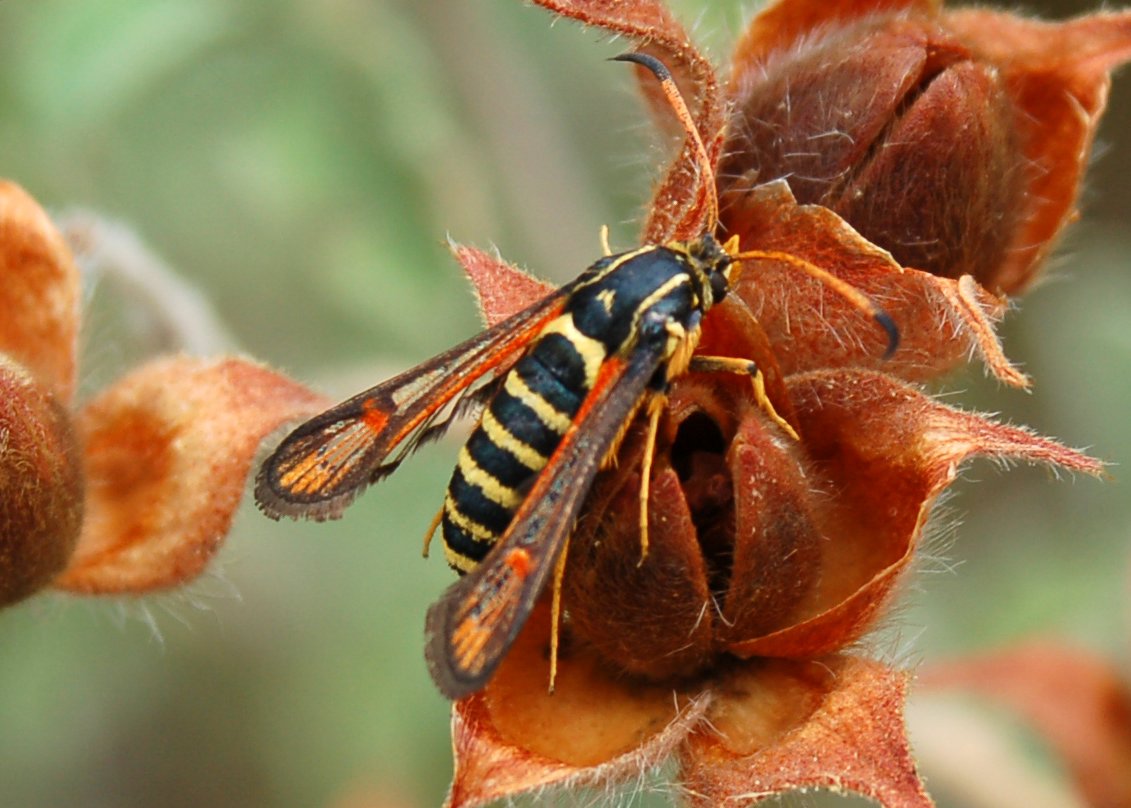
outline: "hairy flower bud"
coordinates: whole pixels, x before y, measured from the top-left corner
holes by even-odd
[[[621,457],[630,473],[611,471],[600,481],[593,505],[573,539],[565,590],[573,631],[621,669],[651,680],[693,675],[714,663],[732,642],[757,637],[792,624],[799,605],[820,577],[820,529],[814,520],[810,489],[798,448],[738,387],[695,377],[676,383],[657,443],[649,503],[649,551],[642,564],[639,522],[627,515],[636,513],[641,483],[635,458]],[[636,456],[642,450],[643,434],[634,433],[626,450]]]
[[[948,279],[968,275],[995,295],[1017,295],[1030,285],[1063,229],[1076,216],[1076,201],[1097,125],[1105,107],[1111,71],[1131,58],[1131,32],[1126,13],[1092,14],[1063,22],[1045,22],[985,9],[947,10],[926,0],[778,0],[755,19],[736,47],[728,93],[732,108],[719,176],[719,189],[731,204],[722,223],[746,243],[758,240],[743,214],[742,195],[755,185],[786,178],[799,203],[822,205],[843,217],[867,239],[891,252],[900,264]]]
[[[77,447],[67,414],[52,394],[47,392],[20,366],[0,354],[0,606],[7,605],[33,593],[51,581],[65,566],[77,541],[82,521],[83,506],[82,479]]]
[[[705,333],[708,347],[730,346],[759,362],[776,418],[746,380],[691,374],[674,380],[661,418],[650,476],[647,555],[642,558],[643,542],[639,518],[640,462],[647,436],[640,426],[629,433],[613,467],[600,474],[571,542],[563,584],[569,636],[623,674],[650,681],[684,680],[750,657],[812,659],[842,651],[872,627],[885,610],[900,575],[910,562],[937,493],[953,480],[958,462],[976,453],[1044,462],[1096,475],[1102,464],[1029,433],[944,407],[914,388],[876,372],[837,370],[781,376],[771,356],[760,350],[757,323],[726,303],[715,311],[727,319],[725,333]],[[799,437],[792,437],[779,423],[785,418]]]
[[[1013,125],[1014,112],[997,69],[973,58],[971,52],[937,23],[925,17],[879,15],[838,26],[796,48],[779,51],[735,67],[735,111],[719,172],[730,194],[776,179],[786,178],[799,203],[824,205],[844,218],[868,240],[889,250],[900,264],[949,278],[969,274],[983,283],[1002,262],[1020,212],[1024,189],[1023,159]],[[724,224],[743,237],[742,222],[724,217]]]

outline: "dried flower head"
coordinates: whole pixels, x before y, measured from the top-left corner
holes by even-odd
[[[656,450],[649,502],[650,542],[643,564],[636,508],[643,434],[631,432],[615,466],[600,475],[569,549],[563,590],[566,618],[556,690],[548,696],[550,610],[537,612],[485,691],[457,703],[453,728],[457,762],[450,804],[472,805],[550,784],[606,783],[634,777],[672,754],[680,760],[682,783],[705,805],[754,789],[767,793],[818,785],[854,790],[892,805],[926,805],[902,729],[903,674],[844,652],[878,620],[915,553],[933,505],[965,460],[977,456],[1018,459],[1098,474],[1101,464],[1047,439],[939,404],[902,381],[868,370],[830,369],[796,374],[768,373],[768,394],[802,437],[796,442],[765,414],[746,385],[691,374],[674,382]],[[545,291],[517,270],[477,250],[459,246],[455,252],[496,319],[531,302]],[[729,349],[773,367],[764,336],[742,306],[723,303],[703,347],[714,351],[724,340]],[[863,749],[875,753],[864,770],[858,764]]]
[[[988,61],[980,60],[927,7],[913,14],[904,9],[841,8],[840,19],[817,30],[772,28],[764,22],[751,28],[738,47],[731,80],[735,108],[719,173],[730,194],[783,177],[801,204],[819,204],[837,213],[868,240],[889,250],[899,264],[953,279],[969,274],[988,288],[1007,256],[1027,199],[1025,164],[1014,119],[1018,116],[999,70]],[[736,215],[732,226],[741,229],[745,223]]]
[[[204,360],[181,355],[146,363],[87,403],[74,405],[80,280],[63,239],[34,200],[12,183],[1,183],[0,194],[0,309],[7,313],[0,325],[0,606],[13,603],[49,585],[80,593],[137,593],[184,584],[202,572],[227,533],[260,439],[285,421],[318,409],[324,400],[284,377],[245,359]]]

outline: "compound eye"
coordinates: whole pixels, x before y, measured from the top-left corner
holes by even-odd
[[[714,303],[717,303],[724,299],[728,292],[729,288],[729,283],[724,274],[719,270],[710,274],[710,286]]]

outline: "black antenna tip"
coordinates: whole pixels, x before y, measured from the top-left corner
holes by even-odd
[[[888,343],[882,358],[886,360],[890,358],[898,348],[900,341],[900,333],[898,328],[890,316],[885,312],[880,310],[875,312],[873,316],[875,320],[884,330],[888,337]]]
[[[671,74],[667,67],[659,60],[647,54],[638,52],[630,52],[610,58],[610,61],[631,62],[642,66],[646,68],[655,75],[658,80],[663,81],[672,80]]]

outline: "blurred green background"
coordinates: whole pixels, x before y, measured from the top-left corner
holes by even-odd
[[[653,172],[662,162],[627,70],[603,61],[624,48],[513,0],[13,0],[0,4],[0,175],[15,179],[56,213],[82,207],[123,222],[213,303],[237,347],[335,395],[348,395],[475,332],[478,317],[443,237],[487,247],[549,279],[566,280],[598,255],[598,226],[611,224],[614,245],[631,245]],[[91,600],[46,594],[0,615],[0,806],[407,806],[439,804],[450,775],[447,704],[432,689],[422,658],[423,611],[451,579],[441,560],[420,561],[420,541],[441,497],[455,452],[444,444],[423,452],[333,524],[274,524],[246,504],[215,569],[185,592],[138,600]],[[1041,287],[1004,326],[1006,348],[1038,381],[1033,395],[997,389],[976,368],[946,382],[949,399],[1024,423],[1116,464],[1113,481],[1055,480],[1043,469],[1000,473],[985,461],[971,466],[950,505],[963,521],[955,539],[933,543],[904,607],[891,620],[880,649],[899,662],[923,663],[1041,633],[1062,633],[1125,664],[1128,658],[1131,423],[1131,272],[1131,82],[1116,83],[1084,211]],[[136,357],[111,288],[94,287],[84,342],[83,389],[97,389]],[[684,0],[674,4],[720,62],[751,4]],[[1082,11],[1091,4],[1049,2],[1028,7],[1054,17]]]

